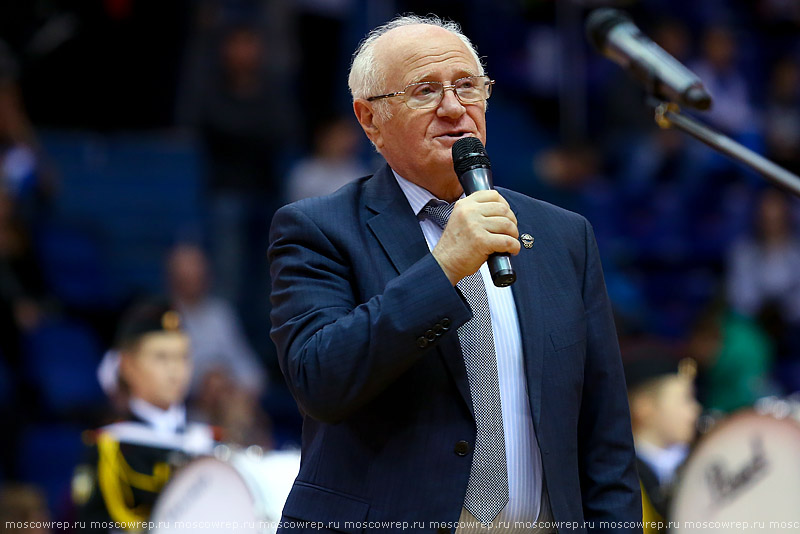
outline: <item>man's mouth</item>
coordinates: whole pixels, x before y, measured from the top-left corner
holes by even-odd
[[[472,136],[472,133],[467,131],[460,131],[456,132],[452,132],[439,135],[438,137],[451,138],[457,139],[463,137]]]

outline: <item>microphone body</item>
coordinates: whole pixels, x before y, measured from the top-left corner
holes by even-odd
[[[632,73],[654,96],[700,110],[706,110],[711,107],[712,99],[699,78],[641,32],[624,12],[611,8],[600,8],[592,12],[587,19],[586,30],[588,39],[599,52]]]
[[[490,162],[481,141],[476,138],[468,137],[457,141],[452,148],[454,167],[459,180],[466,195],[472,194],[473,192],[494,189]],[[509,253],[492,253],[487,261],[493,282],[497,287],[507,287],[514,283],[517,277],[511,264]]]

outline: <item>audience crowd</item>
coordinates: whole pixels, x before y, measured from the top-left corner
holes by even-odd
[[[187,407],[191,417],[223,429],[228,442],[241,446],[292,447],[299,437],[299,416],[283,384],[270,340],[266,238],[272,213],[283,203],[330,192],[381,165],[352,118],[346,86],[348,55],[365,31],[401,11],[432,12],[457,20],[474,39],[497,83],[487,117],[493,140],[489,147],[496,182],[584,214],[595,227],[625,360],[692,358],[697,398],[707,413],[726,414],[750,406],[766,395],[788,396],[800,389],[800,209],[795,198],[768,185],[762,178],[681,133],[655,127],[645,93],[615,65],[592,51],[581,35],[583,17],[591,6],[620,4],[662,46],[698,74],[714,98],[714,109],[696,117],[794,172],[800,172],[800,10],[794,1],[646,0],[623,2],[481,1],[257,0],[186,0],[164,10],[166,22],[180,20],[174,32],[165,31],[144,1],[122,0],[94,3],[33,1],[0,7],[0,412],[6,431],[0,443],[0,525],[9,518],[76,518],[69,494],[71,472],[81,459],[80,435],[120,417],[119,408],[103,393],[97,376],[114,372],[102,355],[111,345],[118,320],[131,302],[143,296],[163,297],[182,315],[194,362]],[[120,273],[89,262],[91,273],[66,269],[81,254],[88,235],[63,232],[77,227],[62,210],[71,178],[83,172],[50,151],[53,131],[94,138],[167,131],[202,156],[196,169],[184,170],[198,187],[199,220],[163,226],[163,239]],[[680,438],[657,440],[645,423],[665,406],[648,388],[637,392],[637,427],[647,439],[686,454],[691,432],[682,428]],[[74,299],[69,278],[102,281],[116,286],[101,298]],[[155,284],[137,284],[122,276],[139,268],[157,268],[164,274]],[[687,400],[686,417],[691,427],[700,409]],[[104,219],[87,221],[93,232],[103,233]],[[82,201],[103,204],[100,193]],[[686,400],[686,380],[675,385]],[[128,73],[120,64],[135,57]]]

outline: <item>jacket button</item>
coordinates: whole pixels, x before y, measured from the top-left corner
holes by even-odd
[[[435,341],[437,336],[436,335],[432,329],[430,329],[425,332],[425,338],[430,342],[431,342]]]
[[[444,331],[448,331],[451,324],[451,320],[449,318],[445,317],[440,322],[440,323]]]
[[[436,323],[432,329],[436,337],[438,337],[442,335],[444,331],[443,327],[440,323]]]
[[[420,336],[416,341],[418,347],[420,348],[424,348],[428,345],[429,341],[423,336]]]
[[[454,448],[454,452],[460,456],[466,456],[470,450],[470,446],[468,442],[463,440],[456,443]]]
[[[450,529],[446,527],[439,527],[437,530],[437,534],[450,534]]]

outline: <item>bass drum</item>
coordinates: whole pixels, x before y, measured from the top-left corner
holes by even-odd
[[[671,532],[706,534],[710,532],[738,532],[748,530],[763,532],[800,532],[800,425],[796,418],[796,410],[789,404],[784,402],[765,410],[739,412],[722,421],[700,441],[683,468],[676,486],[669,519]],[[785,406],[777,412],[775,406]]]
[[[152,532],[175,534],[194,533],[200,531],[250,533],[275,533],[287,497],[299,470],[300,451],[275,451],[261,454],[260,449],[252,447],[244,451],[237,451],[223,445],[216,448],[214,457],[196,459],[178,471],[159,497],[151,516]]]

